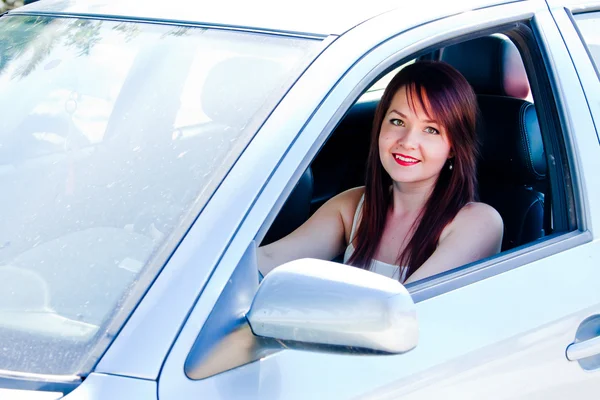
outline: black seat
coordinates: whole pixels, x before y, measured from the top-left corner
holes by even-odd
[[[332,197],[350,188],[364,185],[366,162],[369,151],[371,129],[374,115],[379,99],[361,100],[354,104],[334,131],[313,162],[312,167],[314,175],[314,193],[312,209],[313,212]]]
[[[313,192],[313,176],[310,166],[304,173],[292,191],[261,243],[261,245],[266,245],[275,241],[285,236],[293,231],[309,218],[310,214],[310,209]]]
[[[480,200],[495,208],[501,215],[504,221],[504,235],[502,249],[506,250],[535,240],[544,236],[544,194],[542,189],[546,176],[546,160],[536,112],[533,104],[519,99],[499,96],[481,95],[478,97],[482,118],[478,133],[481,143],[481,158],[478,166]]]
[[[529,94],[529,88],[526,73],[517,49],[511,41],[504,37],[494,35],[454,45],[443,50],[442,59],[457,68],[471,84],[477,94],[480,111],[480,119],[478,125],[478,136],[480,143],[480,158],[478,166],[478,175],[480,200],[494,207],[502,216],[504,223],[504,234],[502,250],[507,250],[540,238],[544,236],[544,196],[547,167],[542,138],[534,105],[523,99]]]

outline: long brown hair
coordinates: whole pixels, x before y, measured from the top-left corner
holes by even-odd
[[[453,157],[441,170],[432,192],[410,232],[414,232],[403,252],[398,255],[397,264],[407,269],[407,278],[429,258],[435,250],[444,227],[451,222],[463,206],[476,199],[476,173],[477,143],[476,132],[477,100],[472,88],[463,76],[449,64],[432,61],[419,61],[404,68],[393,78],[385,90],[376,110],[371,135],[369,156],[367,162],[365,193],[361,222],[354,238],[350,238],[354,243],[355,250],[347,263],[368,270],[378,248],[386,222],[386,218],[392,199],[390,188],[393,181],[381,165],[378,142],[381,126],[394,96],[402,87],[406,87],[409,103],[413,109],[416,99],[429,118],[437,120],[447,131]],[[448,167],[452,162],[452,170]]]

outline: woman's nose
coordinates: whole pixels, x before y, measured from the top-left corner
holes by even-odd
[[[405,134],[399,138],[398,139],[398,143],[403,147],[407,149],[416,149],[418,146],[419,135],[418,134],[419,132],[415,129],[408,129]]]

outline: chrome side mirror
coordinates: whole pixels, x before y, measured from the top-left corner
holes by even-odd
[[[418,340],[418,328],[415,305],[409,293],[398,281],[361,269],[332,262],[313,259],[302,259],[287,263],[275,269],[264,278],[255,296],[250,309],[246,316],[254,335],[287,341],[336,346],[342,346],[391,353],[404,353],[416,347]]]

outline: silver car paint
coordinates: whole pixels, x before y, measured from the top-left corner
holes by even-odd
[[[28,390],[14,389],[0,389],[0,398],[7,400],[20,400],[25,398],[28,400],[57,400],[63,397],[63,393],[55,391],[38,391],[36,392]]]
[[[150,400],[157,399],[157,393],[156,382],[152,381],[126,377],[92,373],[86,379],[83,384],[62,398],[66,400],[104,400],[108,399],[115,400]]]

